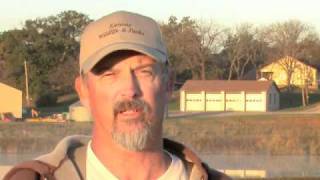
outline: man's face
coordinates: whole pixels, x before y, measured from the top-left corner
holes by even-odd
[[[167,84],[164,78],[163,69],[160,64],[155,61],[151,58],[145,55],[127,52],[126,53],[116,54],[104,59],[97,64],[92,71],[88,73],[86,78],[87,98],[92,114],[95,120],[95,126],[94,131],[103,131],[107,136],[111,134],[113,141],[128,149],[138,151],[148,148],[149,141],[155,138],[161,138],[162,124],[165,106],[167,102]]]

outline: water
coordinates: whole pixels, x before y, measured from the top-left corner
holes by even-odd
[[[224,170],[229,169],[240,169],[244,170],[248,169],[257,170],[265,170],[267,174],[267,177],[284,177],[288,176],[295,177],[320,177],[320,169],[319,171],[320,163],[320,156],[281,156],[259,155],[222,155],[202,154],[201,158],[205,161],[212,167],[216,169],[220,169]]]
[[[295,177],[311,177],[320,177],[320,173],[319,169],[320,165],[320,156],[280,156],[258,155],[226,155],[206,154],[202,154],[199,156],[213,168],[223,170],[265,170],[267,174],[267,177],[288,177],[286,176]],[[40,155],[38,152],[33,154],[0,154],[0,166],[7,165],[12,165],[23,161],[32,159]]]

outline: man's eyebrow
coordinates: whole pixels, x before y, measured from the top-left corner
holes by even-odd
[[[133,68],[133,70],[137,70],[142,69],[147,67],[151,67],[152,69],[156,69],[156,64],[154,63],[147,63],[149,64],[145,64],[139,65]]]

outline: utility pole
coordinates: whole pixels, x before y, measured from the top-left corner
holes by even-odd
[[[29,91],[28,82],[28,78],[27,63],[25,59],[24,63],[25,73],[25,77],[26,91],[26,99],[27,107],[30,107]]]

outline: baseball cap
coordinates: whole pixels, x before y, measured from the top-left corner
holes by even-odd
[[[142,15],[125,11],[117,11],[101,18],[89,24],[82,33],[80,41],[80,72],[85,73],[89,72],[102,58],[113,52],[120,50],[132,50],[149,56],[158,61],[163,63],[167,62],[167,51],[164,43],[162,37],[159,26],[153,19]]]

